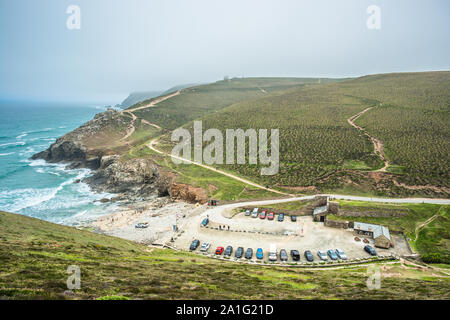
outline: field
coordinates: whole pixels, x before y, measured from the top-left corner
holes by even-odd
[[[445,206],[429,204],[376,204],[368,202],[356,201],[339,200],[340,211],[352,209],[364,212],[372,211],[375,209],[381,212],[391,209],[396,209],[405,210],[409,213],[405,216],[387,217],[357,217],[341,215],[329,215],[328,218],[338,220],[357,221],[378,224],[388,226],[390,230],[403,232],[410,241],[409,241],[412,248],[421,255],[422,259],[427,262],[450,264],[450,219],[449,221],[450,206]],[[433,218],[429,223],[426,222]]]
[[[260,165],[226,165],[227,170],[232,171],[261,183],[276,187],[314,186],[316,191],[338,191],[347,190],[351,192],[395,196],[448,196],[450,131],[449,126],[450,72],[432,72],[428,73],[391,74],[370,76],[328,84],[310,84],[257,98],[244,100],[202,117],[203,129],[217,128],[223,131],[228,128],[255,129],[276,128],[280,130],[280,173],[273,176],[260,176]],[[368,107],[373,107],[356,120],[357,124],[363,127],[372,135],[381,140],[390,165],[385,172],[375,172],[385,165],[374,151],[373,143],[360,131],[348,124],[347,119]],[[168,134],[163,138],[170,151]],[[192,130],[192,122],[184,126]]]
[[[378,264],[382,271],[381,289],[370,290],[365,286],[368,275],[365,265],[331,270],[304,270],[286,267],[266,267],[232,263],[191,254],[147,247],[129,241],[53,224],[24,216],[0,212],[0,298],[5,299],[226,299],[449,299],[450,286],[447,276],[440,270],[421,269],[398,263]],[[81,289],[67,290],[66,282],[69,275],[66,271],[70,265],[77,265],[81,271]]]

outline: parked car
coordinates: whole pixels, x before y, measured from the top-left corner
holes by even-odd
[[[300,254],[298,250],[292,250],[290,251],[292,259],[295,261],[299,261],[300,259]]]
[[[135,228],[147,228],[148,226],[148,222],[144,222],[146,223],[137,223],[135,226]]]
[[[284,220],[284,214],[282,213],[281,212],[278,216],[278,221],[281,222]]]
[[[194,240],[193,240],[190,246],[190,250],[192,251],[197,249],[200,244],[200,241],[196,239]]]
[[[377,254],[374,248],[369,245],[366,245],[364,248],[364,250],[370,254],[370,255],[374,256],[378,255]]]
[[[273,220],[274,218],[274,212],[269,212],[267,218],[269,220]]]
[[[292,222],[296,222],[297,220],[297,219],[296,215],[291,215],[290,217]]]
[[[218,247],[217,248],[215,252],[216,255],[221,255],[223,253],[224,249],[225,248],[220,246]]]
[[[310,252],[312,251],[306,250],[304,253],[304,255],[306,259],[308,262],[312,262],[314,261],[314,257],[312,253]]]
[[[260,219],[265,219],[266,217],[266,212],[268,211],[264,210],[260,213],[260,216],[259,214]]]
[[[338,256],[335,251],[330,249],[330,250],[327,251],[327,253],[331,260],[338,260]]]
[[[210,248],[211,244],[207,242],[204,242],[201,246],[200,251],[205,252]]]
[[[327,254],[323,251],[320,251],[320,249],[317,253],[317,254],[321,260],[325,261],[329,261],[328,260]]]
[[[251,215],[253,219],[254,218],[257,218],[258,216],[258,208],[254,208]]]
[[[202,220],[204,221],[201,222],[201,225],[205,227],[209,222],[209,220],[210,219],[206,218]]]
[[[263,259],[263,252],[262,248],[258,248],[256,254],[257,259]]]
[[[270,245],[269,256],[269,261],[277,261],[277,253],[276,244],[272,244]]]
[[[233,251],[233,247],[231,246],[227,246],[224,253],[225,256],[231,256],[231,255]]]
[[[285,249],[281,249],[280,252],[280,260],[282,261],[286,261],[288,260],[288,256],[287,253]]]
[[[248,248],[245,253],[245,258],[247,259],[251,259],[253,255],[253,250],[252,248]]]
[[[251,211],[250,210],[246,210],[245,212],[245,216],[250,216],[251,215]]]
[[[347,257],[345,253],[340,249],[336,249],[335,251],[338,256],[341,260],[347,260]]]
[[[243,256],[244,248],[242,247],[238,247],[235,253],[235,257],[237,258],[241,258]]]

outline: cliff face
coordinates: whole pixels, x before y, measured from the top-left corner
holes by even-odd
[[[97,114],[94,118],[73,131],[56,140],[48,149],[34,155],[31,159],[42,159],[53,163],[60,162],[67,163],[69,168],[79,168],[84,167],[94,170],[92,175],[83,180],[95,191],[121,194],[131,198],[143,198],[157,194],[161,196],[169,196],[173,199],[184,200],[193,203],[199,202],[204,203],[208,200],[205,190],[187,185],[174,182],[174,177],[171,173],[161,172],[156,164],[149,159],[135,159],[125,160],[121,158],[119,154],[111,154],[111,149],[91,146],[85,142],[95,140],[100,136],[107,136],[107,140],[114,139],[106,133],[112,128],[127,127],[129,120],[115,110],[109,108],[106,112]]]
[[[113,109],[108,109],[107,111],[97,114],[94,118],[73,131],[56,140],[48,149],[36,154],[31,157],[33,159],[43,159],[49,162],[65,162],[70,163],[71,168],[87,167],[94,170],[100,167],[101,162],[101,158],[103,154],[101,150],[93,150],[87,147],[84,141],[89,138],[103,131],[108,127],[117,127],[126,126],[127,122],[126,118],[120,116],[120,112]]]

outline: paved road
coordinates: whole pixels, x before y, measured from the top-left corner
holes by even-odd
[[[201,217],[205,217],[208,214],[211,220],[218,223],[229,224],[231,219],[227,218],[222,215],[223,210],[236,208],[246,206],[262,206],[272,204],[282,203],[303,200],[308,200],[312,199],[316,196],[328,196],[335,199],[363,201],[383,203],[406,203],[417,204],[422,203],[446,205],[450,205],[450,199],[439,199],[417,198],[400,198],[396,199],[392,198],[384,198],[366,197],[352,196],[329,194],[320,194],[318,195],[297,197],[293,198],[280,199],[268,200],[252,201],[235,203],[214,207],[204,213]]]

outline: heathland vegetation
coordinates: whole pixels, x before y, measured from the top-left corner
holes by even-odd
[[[315,187],[314,191],[342,191],[388,195],[429,195],[448,196],[449,175],[450,123],[449,103],[450,99],[450,72],[413,73],[377,75],[332,83],[311,83],[280,91],[246,99],[201,117],[203,129],[216,128],[224,130],[231,128],[280,129],[280,173],[273,176],[260,176],[260,165],[226,165],[225,169],[278,188]],[[372,141],[360,131],[349,125],[347,119],[368,107],[373,107],[356,120],[357,124],[381,141],[390,165],[385,172],[377,172],[385,164],[375,152]],[[169,134],[163,138],[169,151]],[[192,122],[184,125],[192,130]],[[190,119],[186,117],[176,125]],[[185,109],[190,110],[191,106],[187,104]],[[208,105],[204,100],[200,105]],[[227,103],[233,103],[231,98]]]

